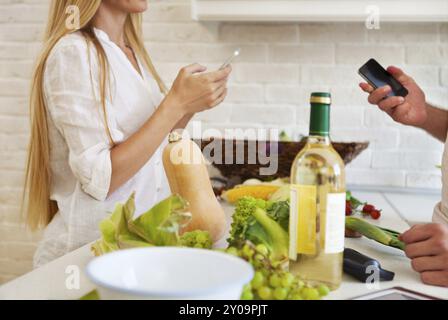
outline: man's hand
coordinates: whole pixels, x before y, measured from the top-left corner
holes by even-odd
[[[405,249],[406,256],[410,258],[412,267],[415,271],[419,272],[422,280],[425,284],[448,287],[448,226],[441,224],[427,224],[423,225],[417,225],[401,235],[400,239],[406,244]]]
[[[383,111],[387,113],[394,121],[407,125],[421,127],[427,119],[426,101],[424,92],[421,89],[410,76],[406,75],[402,70],[396,67],[389,67],[387,70],[391,73],[393,77],[399,81],[409,92],[408,96],[404,98],[399,96],[387,97],[387,95],[393,90],[388,86],[382,87],[374,90],[373,87],[366,83],[359,83],[362,90],[370,94],[368,99],[369,103],[376,105]]]

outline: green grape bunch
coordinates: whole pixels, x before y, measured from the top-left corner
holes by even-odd
[[[255,270],[254,276],[250,283],[245,286],[241,298],[243,300],[318,300],[329,294],[330,290],[326,285],[322,284],[315,286],[308,283],[299,276],[294,275],[288,271],[284,264],[277,261],[271,261],[269,251],[265,245],[261,244],[256,246],[248,241],[240,248],[232,247],[227,248],[225,252],[239,257],[251,263]]]

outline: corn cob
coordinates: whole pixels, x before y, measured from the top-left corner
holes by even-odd
[[[403,250],[405,246],[403,242],[398,239],[399,232],[394,231],[380,228],[369,223],[365,220],[353,217],[346,217],[346,222],[345,224],[347,228],[353,231],[356,231],[368,238],[376,241],[384,245],[394,247]]]
[[[235,203],[240,199],[246,196],[250,196],[259,199],[267,200],[272,194],[280,188],[280,186],[272,185],[242,185],[226,191],[222,194],[222,198],[226,200],[227,202],[231,203]]]

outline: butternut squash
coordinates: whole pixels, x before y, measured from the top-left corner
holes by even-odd
[[[224,234],[226,223],[226,219],[223,209],[216,198],[214,194],[207,169],[205,164],[205,160],[200,149],[194,142],[189,139],[183,139],[180,134],[173,132],[169,138],[169,143],[164,150],[163,155],[163,163],[170,187],[172,193],[179,195],[188,201],[192,219],[190,223],[181,232],[200,230],[208,231],[214,241],[219,240]]]

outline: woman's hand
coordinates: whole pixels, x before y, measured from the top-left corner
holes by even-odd
[[[230,66],[224,69],[208,73],[204,73],[206,68],[198,64],[194,64],[186,67],[182,68],[174,82],[172,88],[166,97],[165,102],[170,108],[174,108],[183,116],[200,112],[210,109],[220,104],[225,98],[227,94],[227,84],[228,78],[232,70]]]
[[[406,244],[405,251],[406,255],[412,260],[411,264],[413,269],[420,273],[422,281],[427,284],[448,287],[448,226],[441,224],[436,224],[416,225],[399,237]]]
[[[407,75],[400,69],[396,67],[390,67],[387,69],[409,92],[408,96],[404,98],[399,96],[387,97],[387,95],[393,90],[388,86],[382,87],[374,90],[373,87],[366,83],[361,83],[360,86],[362,90],[370,94],[368,100],[372,104],[377,105],[381,110],[385,112],[395,121],[405,125],[409,125],[418,127],[422,127],[427,119],[427,106],[424,92],[421,89],[411,77]]]
[[[221,103],[226,96],[227,92],[226,86],[228,77],[231,71],[230,67],[215,72],[203,73],[207,68],[196,64],[185,67],[181,70],[172,87],[160,106],[139,130],[122,143],[116,145],[111,151],[112,174],[109,191],[109,195],[119,188],[138,172],[148,161],[173,129],[184,127],[195,113],[209,109]]]

